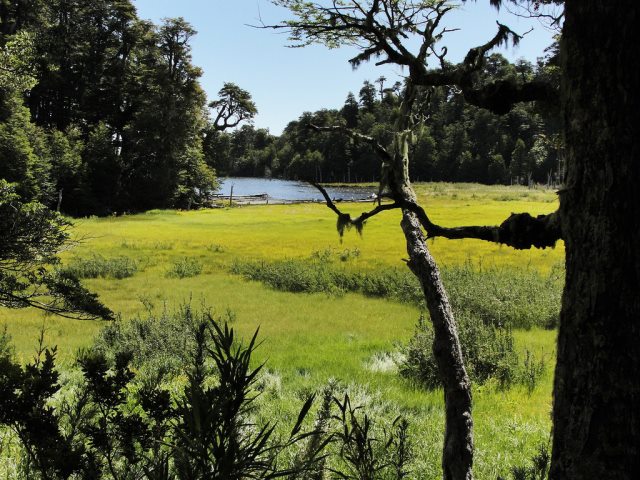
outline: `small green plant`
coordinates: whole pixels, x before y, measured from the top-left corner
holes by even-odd
[[[201,274],[203,266],[201,262],[193,258],[185,257],[175,262],[167,272],[167,277],[180,278],[180,279],[197,276],[197,275]]]
[[[225,247],[220,244],[214,243],[209,245],[208,244],[207,250],[211,252],[212,253],[224,253],[225,251]]]
[[[153,249],[156,250],[171,250],[175,247],[174,246],[173,242],[167,241],[158,241],[153,244]]]
[[[511,470],[511,475],[510,480],[547,480],[549,476],[550,461],[551,459],[548,445],[544,443],[539,446],[538,451],[532,459],[531,465],[525,466],[513,467]],[[498,477],[498,480],[508,480],[503,477]]]
[[[339,253],[339,257],[342,262],[345,262],[359,257],[360,255],[360,251],[356,246],[353,250],[349,249],[348,248]]]
[[[540,360],[536,360],[534,354],[527,349],[525,352],[525,356],[522,367],[521,376],[521,382],[527,389],[530,395],[534,391],[545,371],[545,361],[543,356]]]
[[[332,417],[338,424],[334,441],[338,443],[340,456],[343,461],[343,466],[328,469],[342,479],[357,480],[374,480],[380,478],[390,478],[401,480],[408,477],[409,472],[408,468],[413,456],[412,449],[408,435],[408,422],[403,417],[397,417],[388,429],[377,429],[373,419],[359,407],[353,407],[349,397],[346,393],[343,399],[333,398],[339,412]]]
[[[138,263],[134,260],[128,257],[123,257],[105,258],[98,254],[88,258],[75,258],[66,266],[62,270],[63,273],[71,275],[77,278],[106,278],[123,279],[133,276],[138,270]]]
[[[323,250],[319,250],[313,251],[310,257],[313,261],[321,263],[330,263],[333,259],[333,248],[326,248]]]
[[[139,244],[134,242],[130,241],[126,239],[121,242],[120,247],[124,249],[138,250],[141,248]]]
[[[11,343],[11,337],[8,332],[8,328],[5,323],[0,330],[0,358],[12,358],[14,351],[13,347]]]

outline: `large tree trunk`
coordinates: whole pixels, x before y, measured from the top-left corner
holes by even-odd
[[[566,0],[562,50],[564,78],[563,90],[567,153],[567,181],[560,208],[563,236],[566,243],[566,280],[559,333],[554,395],[554,434],[551,473],[552,479],[640,479],[640,246],[640,147],[639,114],[640,62],[637,29],[640,23],[636,1]]]

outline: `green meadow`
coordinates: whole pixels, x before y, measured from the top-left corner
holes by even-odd
[[[153,211],[138,215],[74,220],[73,235],[77,243],[62,255],[67,268],[85,268],[94,261],[97,274],[84,281],[124,322],[133,317],[174,310],[189,302],[194,308],[210,308],[217,315],[233,317],[233,325],[246,339],[259,327],[261,344],[254,359],[256,364],[266,362],[265,387],[260,401],[265,407],[263,415],[291,423],[306,393],[319,390],[332,378],[336,381],[383,423],[401,413],[409,419],[416,455],[415,478],[438,478],[443,422],[442,391],[424,391],[399,376],[391,358],[410,340],[421,312],[418,305],[387,298],[374,298],[357,293],[297,293],[281,291],[231,272],[235,262],[269,262],[323,258],[335,269],[352,273],[403,270],[405,254],[399,212],[386,212],[368,221],[361,238],[355,231],[347,232],[341,241],[335,229],[336,216],[322,204],[261,205],[191,211]],[[519,384],[503,390],[493,381],[474,387],[474,407],[477,479],[492,478],[508,473],[510,466],[527,464],[538,449],[549,438],[555,331],[538,328],[514,330],[517,349],[544,360],[544,373],[532,391]],[[554,191],[509,187],[449,184],[417,184],[420,200],[434,222],[449,226],[498,224],[512,212],[549,213],[558,207]],[[481,241],[434,239],[429,246],[442,269],[465,265],[477,270],[534,271],[544,279],[564,261],[563,245],[541,251],[518,251]],[[72,365],[78,349],[89,346],[105,322],[69,320],[43,315],[32,311],[0,310],[0,325],[6,323],[20,359],[25,362],[33,355],[40,330],[44,327],[48,345],[57,345],[62,368]],[[100,263],[118,258],[122,275],[98,272]],[[343,210],[356,214],[370,208],[371,204],[342,204]]]

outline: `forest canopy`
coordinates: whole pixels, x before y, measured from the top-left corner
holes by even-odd
[[[0,51],[3,67],[0,71],[0,178],[17,184],[17,191],[25,201],[37,201],[71,216],[120,214],[158,208],[195,208],[204,205],[217,186],[216,174],[341,182],[373,181],[380,168],[373,152],[338,133],[314,136],[306,125],[344,125],[387,144],[404,94],[404,84],[382,78],[365,82],[357,94],[345,92],[344,106],[306,113],[289,123],[280,137],[251,125],[258,110],[249,92],[228,81],[213,99],[207,99],[199,82],[202,71],[192,63],[190,42],[196,31],[182,18],[164,19],[161,26],[139,19],[132,1],[45,0],[15,0],[2,2],[0,13]],[[421,93],[424,121],[411,146],[416,161],[411,166],[413,179],[427,181],[470,181],[486,183],[559,183],[563,173],[559,112],[524,102],[503,116],[469,105],[460,91],[446,85]],[[558,45],[552,45],[535,64],[522,59],[512,63],[498,53],[490,55],[477,80],[481,83],[516,79],[524,81],[543,79],[558,83]]]
[[[160,26],[139,19],[131,1],[99,0],[46,1],[40,0],[2,1],[0,8],[0,49],[4,64],[0,74],[0,178],[19,184],[18,191],[26,201],[36,200],[71,215],[106,214],[170,207],[187,208],[198,204],[216,186],[215,173],[203,160],[202,133],[208,120],[205,95],[199,83],[202,71],[192,64],[190,40],[196,32],[183,18],[165,19]]]

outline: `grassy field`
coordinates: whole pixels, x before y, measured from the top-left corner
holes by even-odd
[[[360,272],[404,267],[402,260],[406,255],[397,211],[383,214],[368,222],[362,238],[349,231],[341,243],[335,228],[335,215],[321,204],[299,204],[229,208],[187,212],[153,211],[146,214],[75,221],[74,234],[80,243],[62,256],[69,266],[79,259],[127,257],[138,267],[134,275],[124,279],[102,278],[86,280],[86,285],[100,294],[101,299],[125,320],[149,310],[175,309],[181,303],[210,306],[218,313],[234,312],[234,325],[245,337],[259,327],[262,343],[255,360],[266,363],[276,386],[268,395],[278,399],[275,415],[283,419],[295,415],[302,393],[321,388],[330,378],[337,379],[361,402],[386,419],[400,411],[411,419],[417,455],[416,478],[438,478],[443,419],[442,393],[417,390],[377,360],[384,354],[395,351],[411,337],[420,312],[416,306],[349,293],[339,296],[275,291],[259,283],[246,281],[229,271],[234,260],[256,260],[303,259],[320,255],[330,256],[340,267]],[[475,466],[477,478],[495,478],[513,465],[527,463],[540,442],[548,438],[550,426],[551,385],[555,332],[537,329],[515,332],[518,348],[532,351],[548,360],[546,372],[537,388],[530,395],[522,386],[503,391],[490,382],[474,390],[477,452]],[[511,212],[548,213],[558,208],[554,192],[516,187],[486,187],[475,185],[421,184],[416,187],[421,201],[434,221],[448,226],[501,223]],[[70,365],[78,348],[89,346],[102,323],[43,317],[35,312],[0,310],[0,324],[7,323],[19,357],[25,362],[33,353],[39,330],[44,326],[48,343],[58,345],[62,364]],[[564,260],[563,245],[547,251],[518,251],[474,240],[452,241],[437,239],[429,245],[439,263],[445,266],[470,262],[474,267],[501,266],[536,270],[545,275]],[[184,265],[186,258],[203,267],[200,274],[178,278],[175,265]],[[344,210],[357,213],[369,207],[365,204],[344,204]]]

